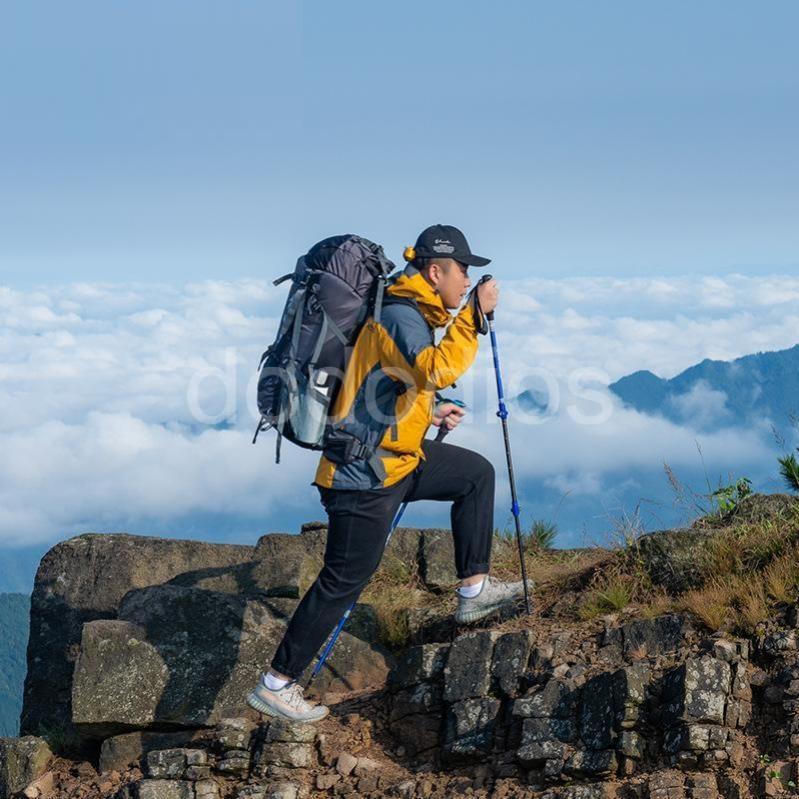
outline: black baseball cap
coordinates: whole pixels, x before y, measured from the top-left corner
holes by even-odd
[[[490,263],[490,259],[472,254],[465,236],[459,229],[453,226],[437,224],[426,228],[419,236],[414,247],[416,257],[427,258],[434,258],[438,256],[451,258],[464,264],[477,267],[485,266]]]

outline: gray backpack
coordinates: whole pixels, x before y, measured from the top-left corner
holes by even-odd
[[[294,271],[275,280],[275,286],[290,279],[291,285],[274,343],[263,353],[259,365],[260,374],[257,386],[257,402],[260,418],[253,439],[254,444],[260,432],[275,428],[277,433],[276,462],[280,460],[280,445],[283,437],[302,447],[317,450],[324,449],[328,413],[342,380],[348,356],[364,321],[370,316],[379,321],[386,283],[395,266],[384,254],[382,247],[355,235],[342,235],[320,241],[298,260]]]

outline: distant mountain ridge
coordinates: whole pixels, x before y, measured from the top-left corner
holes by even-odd
[[[799,413],[799,344],[789,349],[771,352],[760,352],[730,361],[705,360],[670,379],[661,378],[647,370],[638,371],[622,378],[608,387],[630,407],[643,413],[656,414],[682,424],[691,424],[700,429],[711,430],[736,425],[755,418],[771,420],[779,429],[787,427],[791,416]]]
[[[22,705],[23,687],[26,670],[26,654],[28,638],[30,607],[30,598],[24,594],[4,593],[0,595],[0,630],[2,634],[0,641],[0,736],[17,736]]]

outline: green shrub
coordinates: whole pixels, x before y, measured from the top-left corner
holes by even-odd
[[[741,478],[735,482],[720,487],[709,496],[716,507],[718,515],[725,516],[733,512],[744,498],[752,493],[751,488],[751,481],[747,478]]]
[[[778,459],[781,474],[789,490],[795,491],[799,491],[799,462],[793,453],[782,458]]]
[[[547,550],[552,548],[558,532],[556,524],[545,520],[535,520],[532,525],[529,532],[526,536],[528,547],[538,550]]]

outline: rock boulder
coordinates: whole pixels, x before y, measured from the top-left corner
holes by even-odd
[[[24,736],[20,738],[0,738],[0,799],[9,799],[44,774],[52,758],[52,753],[46,742],[40,738],[32,736]]]
[[[197,588],[162,585],[131,591],[120,604],[118,620],[97,620],[84,624],[80,655],[76,664],[72,696],[73,722],[84,736],[104,738],[133,730],[166,726],[201,727],[217,724],[223,717],[247,714],[246,696],[268,665],[286,626],[283,620],[279,619],[259,600]],[[319,691],[382,686],[390,667],[385,656],[367,643],[343,633],[315,687]]]
[[[31,622],[28,649],[28,664],[21,721],[21,734],[35,734],[45,728],[70,728],[72,676],[81,641],[83,624],[93,620],[114,618],[119,604],[128,590],[177,581],[182,584],[235,593],[252,588],[251,566],[254,547],[228,545],[121,534],[91,534],[87,533],[59,543],[45,554],[38,569],[31,601]]]

